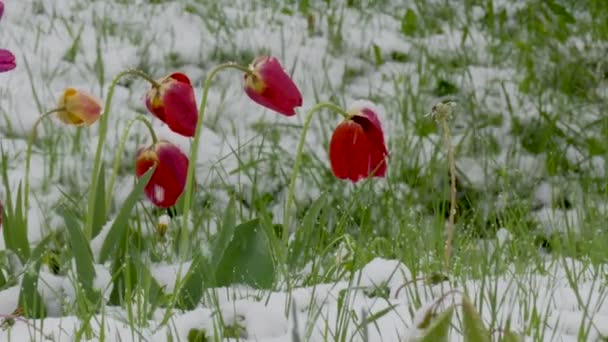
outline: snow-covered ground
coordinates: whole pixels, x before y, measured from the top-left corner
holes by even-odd
[[[424,45],[429,53],[441,55],[444,51],[465,50],[478,65],[469,66],[468,79],[457,80],[490,109],[501,113],[513,105],[520,118],[532,117],[540,111],[530,98],[517,96],[517,70],[486,65],[485,36],[471,26],[464,41],[462,31],[451,30],[421,39],[405,39],[400,31],[402,23],[390,15],[345,9],[341,32],[344,46],[338,56],[329,55],[333,43],[329,34],[309,34],[306,18],[248,1],[226,1],[221,11],[207,17],[194,13],[215,8],[195,1],[164,1],[153,5],[145,1],[39,0],[8,0],[0,26],[0,46],[9,48],[17,55],[18,68],[0,75],[0,145],[11,161],[7,179],[14,190],[24,179],[24,155],[26,138],[40,113],[52,109],[64,87],[78,87],[104,98],[110,81],[121,69],[144,68],[156,79],[175,71],[173,65],[190,76],[199,100],[206,71],[225,60],[215,56],[237,57],[269,53],[276,56],[292,75],[304,97],[303,110],[295,118],[283,117],[256,105],[242,92],[242,74],[230,71],[219,76],[210,92],[197,168],[204,184],[235,183],[244,188],[253,186],[253,181],[234,172],[242,163],[233,151],[260,137],[259,125],[283,127],[304,122],[303,111],[313,105],[317,94],[323,101],[337,88],[343,87],[343,100],[347,105],[360,98],[392,98],[401,90],[390,77],[407,74],[409,91],[418,93],[417,47]],[[224,326],[235,326],[242,340],[287,341],[308,335],[312,341],[334,340],[405,341],[421,335],[416,325],[432,303],[450,290],[457,289],[471,297],[486,324],[498,330],[509,320],[513,331],[526,333],[525,340],[579,341],[581,329],[588,329],[588,341],[608,336],[608,305],[606,301],[606,269],[568,258],[554,258],[548,255],[543,265],[530,265],[526,270],[509,268],[502,276],[459,282],[441,282],[431,285],[414,277],[405,265],[396,260],[374,259],[350,279],[281,291],[264,291],[241,286],[214,289],[207,294],[216,305],[185,312],[175,311],[166,324],[162,324],[165,312],[161,307],[143,324],[133,324],[126,309],[108,306],[89,322],[96,339],[103,333],[107,341],[136,341],[187,340],[192,329],[204,330],[212,336],[221,315]],[[76,152],[71,141],[64,136],[52,150],[60,160],[51,161],[43,155],[48,148],[35,147],[30,178],[34,200],[29,211],[29,243],[34,246],[51,231],[62,229],[63,219],[52,210],[63,194],[51,184],[60,183],[84,188],[89,184],[97,130],[84,131]],[[13,325],[0,330],[0,340],[74,340],[82,322],[62,309],[73,306],[76,297],[73,276],[58,276],[43,268],[38,286],[47,308],[48,317],[43,320],[16,318]],[[112,163],[125,124],[137,113],[146,113],[143,100],[147,85],[141,79],[119,85],[114,95],[104,158],[107,165]],[[552,209],[553,183],[546,181],[538,184],[533,196],[541,207],[535,218],[548,234],[577,228],[579,220],[575,210]],[[380,112],[388,143],[406,133],[393,103],[379,101]],[[457,165],[474,187],[493,182],[479,160],[462,158]],[[388,61],[373,69],[362,56],[372,45],[386,53],[397,51],[411,56],[412,62]],[[305,146],[321,160],[326,160],[327,127],[314,123]],[[180,264],[162,262],[150,266],[151,275],[170,293]],[[532,177],[543,172],[543,158],[524,154],[516,159],[517,172]],[[149,142],[144,127],[134,126],[122,163],[128,167],[138,146]],[[0,313],[8,315],[17,308],[19,285],[0,290]],[[191,141],[170,131],[160,120],[151,119],[157,134],[188,150]],[[94,286],[109,296],[112,284],[109,263],[96,265],[97,277]],[[130,192],[133,176],[119,177],[114,194],[114,202],[118,207]],[[321,191],[312,181],[302,180],[296,192],[298,199],[315,199]],[[295,152],[299,132],[284,130],[280,145],[289,155]],[[427,164],[441,136],[424,140],[418,159]],[[76,131],[54,119],[39,130],[39,137],[56,134],[57,130]],[[503,126],[491,129],[502,145],[512,144],[508,119]],[[594,170],[602,178],[605,174],[605,160],[594,156],[580,167]],[[494,248],[508,242],[511,234],[503,228],[495,238],[480,242]],[[222,211],[229,200],[227,193],[218,192],[213,208]],[[503,149],[493,162],[498,169],[507,164],[509,149]],[[495,1],[496,6],[513,12],[522,2]],[[270,178],[257,180],[255,186],[272,189],[278,180]],[[542,320],[543,332],[524,331],[532,320]],[[272,210],[277,220],[282,218],[283,201],[277,200]],[[441,308],[462,298],[458,292],[441,302]],[[348,68],[361,72],[345,85]],[[94,255],[99,252],[101,238],[91,241]],[[486,95],[504,91],[511,94],[512,103],[503,96]],[[437,99],[430,96],[423,99],[429,109]],[[450,340],[461,340],[461,335],[453,328]],[[324,119],[332,127],[340,120],[336,117]],[[73,62],[66,57],[74,47],[77,51]],[[572,151],[566,157],[573,161],[581,156]],[[455,143],[465,138],[456,131]],[[455,315],[453,324],[458,327],[460,315]],[[24,268],[13,260],[14,270]],[[0,249],[4,249],[4,239],[0,239]]]

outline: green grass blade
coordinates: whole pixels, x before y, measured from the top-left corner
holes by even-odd
[[[3,223],[3,234],[7,248],[15,252],[19,257],[22,262],[26,262],[29,258],[30,254],[30,249],[27,234],[27,225],[26,220],[27,210],[23,209],[24,204],[22,198],[22,192],[21,183],[19,183],[16,200],[13,204],[10,199],[11,193],[6,180],[5,184],[7,191],[7,196],[9,199],[4,210]]]

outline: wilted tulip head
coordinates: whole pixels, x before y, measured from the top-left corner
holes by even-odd
[[[58,105],[59,110],[57,113],[58,118],[64,123],[72,125],[91,125],[99,119],[102,107],[99,100],[95,97],[83,91],[72,88],[67,88],[64,91],[59,100]]]
[[[15,56],[8,50],[4,49],[0,49],[0,72],[4,72],[9,71],[15,68],[16,66]]]
[[[15,68],[16,66],[15,56],[8,50],[2,49],[0,49],[0,72],[4,72],[9,71]],[[2,1],[0,1],[0,18],[1,20],[4,10],[4,5]]]
[[[250,66],[251,72],[244,75],[244,89],[246,93],[252,100],[261,105],[284,115],[289,116],[295,115],[295,108],[302,106],[302,96],[299,90],[290,77],[286,74],[281,65],[276,58],[272,57],[263,56],[255,59]]]
[[[198,118],[198,111],[195,98],[194,90],[188,77],[182,73],[172,73],[157,81],[160,86],[153,86],[146,94],[145,103],[149,111],[159,119],[167,124],[172,131],[187,137],[194,137]]]
[[[370,177],[384,177],[386,173],[386,160],[388,153],[384,140],[384,135],[376,111],[371,103],[361,101],[348,111],[350,116],[336,127],[331,139],[329,149],[329,158],[333,174],[339,179],[349,179],[353,182]]]
[[[156,143],[146,148],[141,149],[137,152],[136,163],[136,177],[139,178],[149,170],[155,163],[157,166],[145,189],[146,195],[157,207],[168,208],[174,205],[183,191],[185,186],[189,161],[186,155],[176,146],[164,140],[161,140]]]

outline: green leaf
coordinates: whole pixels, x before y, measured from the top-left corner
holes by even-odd
[[[44,253],[48,250],[47,245],[52,240],[52,235],[50,235],[39,242],[39,243],[33,251],[29,262],[26,266],[26,270],[23,276],[21,284],[18,302],[19,307],[23,309],[24,316],[30,318],[42,318],[46,317],[46,312],[43,300],[37,289],[38,279],[39,272]]]
[[[2,229],[7,249],[14,251],[19,257],[21,261],[25,263],[28,259],[30,255],[30,249],[27,234],[27,227],[26,218],[27,212],[24,208],[21,183],[18,184],[17,195],[15,203],[10,200],[12,195],[8,183],[8,179],[4,180],[7,193],[7,201],[5,209],[4,207],[3,225],[3,229]]]
[[[390,312],[394,310],[397,305],[398,304],[392,304],[386,308],[374,313],[365,319],[356,327],[355,332],[353,336],[357,334],[359,331],[363,331],[363,330],[366,326],[375,322]]]
[[[256,288],[270,288],[274,281],[275,269],[272,257],[270,245],[264,229],[260,225],[259,219],[255,219],[239,225],[235,228],[234,235],[215,270],[216,280],[216,286],[224,286],[237,283],[243,283]]]
[[[404,35],[409,36],[414,36],[418,28],[418,19],[416,14],[412,9],[408,9],[402,19],[401,24],[401,31]]]
[[[372,46],[376,64],[376,66],[379,66],[383,64],[384,62],[383,60],[381,48],[378,45],[374,44]]]
[[[126,238],[128,222],[131,211],[143,193],[144,189],[152,175],[156,167],[157,166],[153,166],[138,181],[120,209],[108,233],[100,251],[99,259],[100,263],[104,263],[119,244],[119,241]]]
[[[576,21],[574,17],[571,13],[566,10],[566,8],[552,0],[546,0],[546,4],[553,13],[558,16],[562,18],[566,23],[570,23],[571,24],[576,22]]]
[[[523,337],[519,334],[509,330],[510,331],[505,331],[501,340],[499,341],[504,342],[522,342],[524,341]]]
[[[426,329],[424,334],[420,340],[420,342],[439,342],[448,341],[448,336],[451,324],[452,317],[454,309],[451,305],[447,310],[442,313],[432,320],[430,325],[428,329]]]
[[[81,26],[78,33],[69,49],[66,51],[63,57],[63,60],[68,61],[66,62],[74,63],[79,50],[81,37],[82,32],[84,27],[82,26]]]
[[[178,302],[178,306],[182,309],[192,310],[198,305],[202,296],[205,283],[205,276],[212,275],[211,268],[208,264],[206,259],[199,252],[194,258],[188,271],[183,279],[183,284],[180,289]]]
[[[93,256],[88,242],[85,237],[82,230],[73,213],[66,208],[62,208],[62,215],[64,219],[68,234],[68,240],[75,260],[77,277],[80,285],[83,287],[88,298],[91,303],[96,303],[99,298],[99,294],[93,288],[94,279],[96,275],[95,272]]]
[[[466,296],[463,299],[463,317],[464,339],[471,342],[491,342],[491,334],[486,328],[481,317],[476,310],[474,306]]]
[[[306,213],[299,228],[296,232],[294,240],[290,244],[288,260],[288,265],[291,267],[297,267],[302,260],[309,260],[309,258],[303,256],[303,254],[311,250],[314,246],[314,241],[311,241],[313,237],[318,236],[314,233],[317,227],[317,220],[321,211],[326,205],[326,196],[322,195],[317,199],[312,204]]]
[[[236,225],[236,212],[235,203],[232,197],[224,214],[223,222],[213,244],[211,257],[212,259],[212,265],[215,270],[223,257],[225,252],[233,238]]]
[[[96,236],[106,222],[107,216],[106,217],[107,212],[106,203],[105,172],[102,171],[105,169],[103,163],[102,163],[99,174],[97,185],[97,189],[94,189],[96,195],[95,200],[95,204],[96,210],[93,215],[92,230],[92,238]]]

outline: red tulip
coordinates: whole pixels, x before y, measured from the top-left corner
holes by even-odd
[[[371,176],[378,177],[384,177],[386,173],[386,159],[388,155],[380,122],[374,110],[368,105],[349,111],[350,116],[336,127],[331,139],[329,149],[329,157],[332,170],[336,177],[342,179],[349,179],[354,183],[360,180]]]
[[[16,67],[15,56],[8,50],[4,49],[0,49],[0,72],[4,72],[9,71],[15,68]]]
[[[302,97],[299,90],[290,77],[286,74],[281,65],[276,58],[272,57],[263,56],[256,58],[250,67],[251,72],[244,75],[244,89],[246,93],[252,100],[261,105],[282,114],[289,116],[295,115],[294,108],[302,106]]]
[[[167,141],[161,140],[155,144],[146,148],[142,149],[137,152],[136,165],[136,175],[138,179],[145,173],[155,164],[158,164],[153,174],[145,188],[145,192],[147,196],[157,207],[168,208],[174,205],[183,191],[185,186],[189,161],[186,155],[177,147]]]
[[[162,121],[166,123],[172,131],[185,136],[194,137],[198,118],[198,111],[195,98],[194,90],[188,77],[182,73],[173,73],[157,81],[160,87],[153,86],[146,94],[146,106],[150,112]]]
[[[16,66],[15,57],[9,50],[1,49],[0,50],[0,72],[4,72],[9,71],[15,68]],[[0,18],[1,20],[4,10],[4,5],[2,1],[0,1]]]

